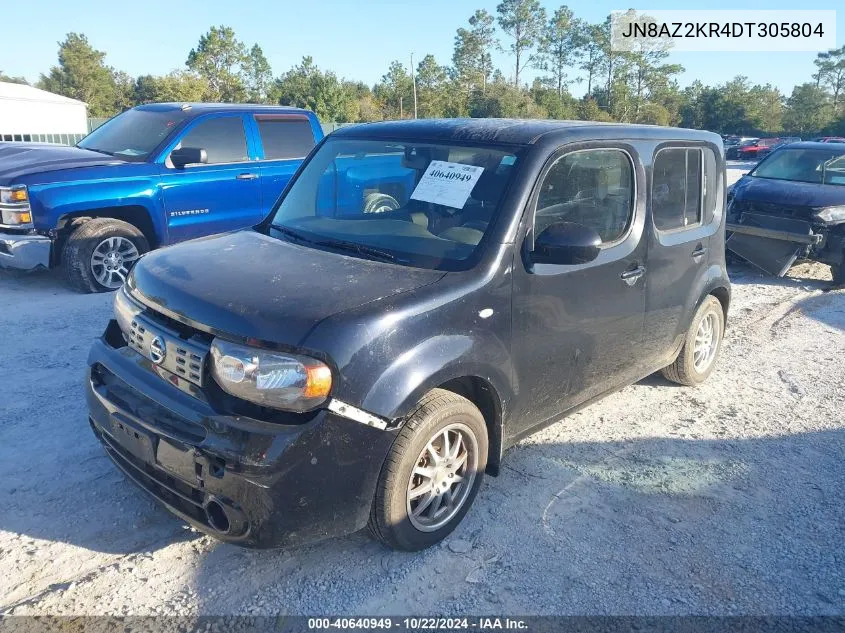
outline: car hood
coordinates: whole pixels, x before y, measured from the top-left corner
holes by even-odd
[[[65,169],[102,165],[119,164],[125,162],[110,156],[76,147],[57,145],[33,143],[0,143],[0,180],[9,181],[20,176]]]
[[[302,344],[308,333],[325,318],[376,300],[412,290],[439,281],[445,273],[361,259],[298,245],[249,230],[245,230],[192,241],[155,251],[144,256],[133,269],[128,285],[134,294],[151,307],[212,332],[294,346]]]
[[[815,208],[825,207],[845,204],[845,187],[836,185],[829,185],[751,177],[745,176],[733,186],[732,193],[736,201],[770,203],[787,206],[801,206]]]

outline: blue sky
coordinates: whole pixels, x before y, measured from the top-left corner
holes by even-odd
[[[201,2],[181,2],[177,0],[144,0],[122,3],[87,0],[4,0],[3,33],[0,37],[0,71],[34,80],[56,62],[57,43],[69,31],[84,32],[95,47],[107,52],[106,63],[131,74],[160,74],[182,67],[190,49],[211,25],[227,24],[249,45],[259,43],[277,75],[294,65],[305,55],[311,55],[320,67],[333,70],[343,77],[375,83],[393,58],[408,64],[411,51],[417,60],[432,52],[443,65],[450,62],[455,32],[478,7],[495,13],[496,0],[429,0],[421,2],[370,0],[356,1],[314,0],[299,3],[282,0],[205,0]],[[810,80],[815,53],[677,53],[671,59],[687,68],[680,80],[683,86],[697,79],[709,84],[719,83],[744,73],[755,83],[770,83],[789,93],[795,84]],[[783,0],[769,0],[741,3],[711,0],[705,4],[707,9],[843,9],[842,0],[810,0],[806,3]],[[613,10],[628,8],[629,4],[611,0],[569,3],[576,16],[597,23]],[[706,7],[677,2],[646,0],[633,6],[638,10]],[[841,46],[845,37],[845,9],[837,14],[837,46]],[[512,70],[512,59],[500,52],[494,61],[509,75]],[[550,13],[561,4],[540,0]],[[581,88],[575,86],[572,93],[580,94]]]

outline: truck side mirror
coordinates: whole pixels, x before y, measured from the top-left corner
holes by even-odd
[[[549,226],[540,233],[535,240],[534,249],[530,254],[530,258],[533,263],[543,263],[563,265],[574,265],[587,263],[597,259],[601,249],[601,238],[597,231],[582,224],[571,222],[559,222]]]
[[[208,162],[207,153],[204,148],[183,147],[172,151],[170,155],[170,159],[174,166],[181,169],[190,164],[204,164]]]

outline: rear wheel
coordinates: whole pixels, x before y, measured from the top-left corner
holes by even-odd
[[[62,260],[65,278],[71,287],[80,292],[87,293],[113,291],[122,285],[132,267],[142,254],[149,250],[147,240],[138,228],[126,222],[110,218],[94,218],[77,227],[68,237],[63,249]]]
[[[363,209],[363,213],[380,213],[392,211],[400,208],[399,202],[392,196],[388,194],[378,192],[374,192],[367,195],[364,200]]]
[[[702,383],[712,372],[720,351],[724,332],[724,315],[721,303],[710,294],[704,301],[696,312],[686,336],[684,344],[678,356],[674,362],[662,370],[664,377],[679,384],[691,386]]]
[[[486,466],[488,447],[486,426],[480,411],[466,398],[445,390],[435,389],[421,399],[416,409],[398,435],[380,475],[369,523],[370,534],[392,549],[411,551],[424,549],[442,540],[460,523],[478,492]]]

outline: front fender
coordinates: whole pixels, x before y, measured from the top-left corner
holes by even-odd
[[[416,404],[425,393],[449,381],[461,378],[477,378],[490,386],[497,397],[503,414],[513,395],[510,385],[511,366],[510,355],[502,342],[494,337],[475,337],[471,335],[446,334],[434,336],[402,354],[380,375],[364,398],[362,407],[390,419],[402,418],[410,414]]]
[[[166,243],[166,228],[162,220],[160,192],[158,176],[146,169],[147,165],[140,165],[141,169],[133,169],[131,174],[118,175],[118,167],[109,167],[109,177],[56,179],[51,182],[32,184],[30,188],[36,228],[43,231],[48,231],[56,228],[60,219],[65,216],[87,212],[95,209],[139,207],[145,209],[149,215],[158,243]]]

